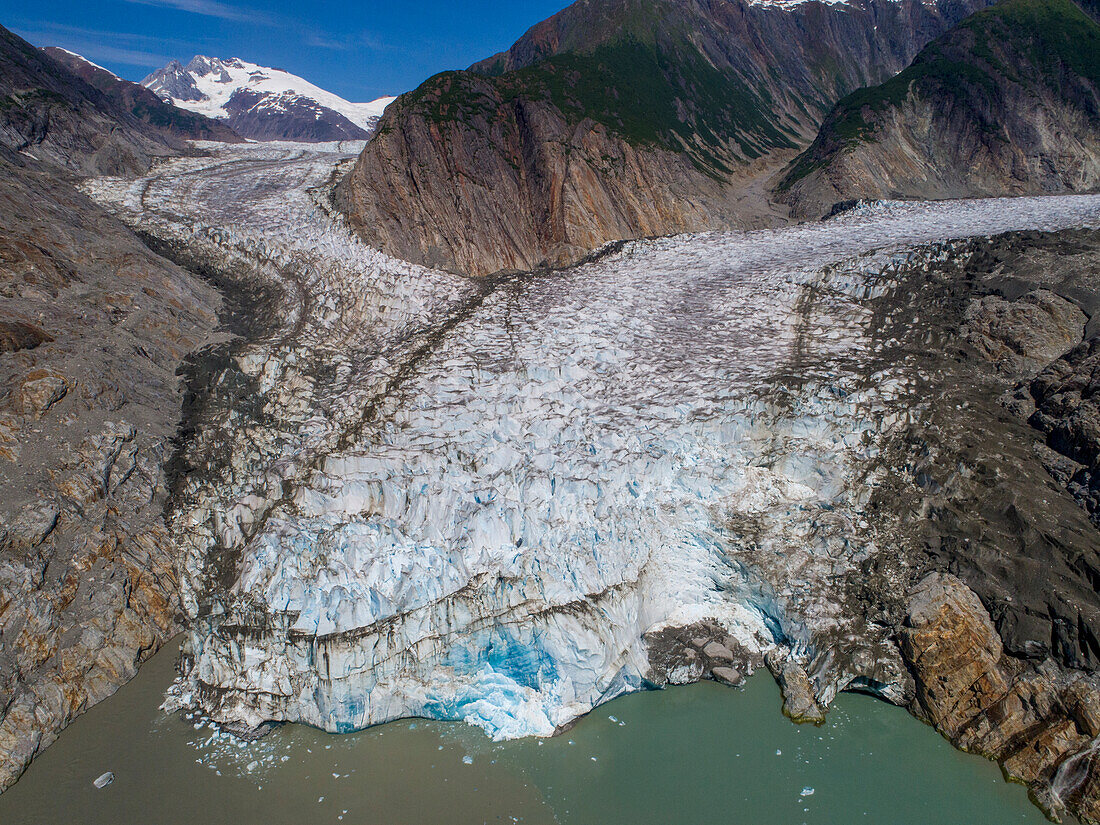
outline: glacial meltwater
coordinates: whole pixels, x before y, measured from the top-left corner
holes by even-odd
[[[131,683],[75,721],[0,800],[0,821],[6,825],[73,823],[84,825],[262,825],[329,823],[399,825],[502,823],[601,825],[665,825],[694,823],[940,825],[997,825],[1045,822],[1022,788],[1005,782],[993,762],[958,752],[932,730],[903,711],[866,696],[844,694],[837,699],[823,727],[795,725],[781,715],[779,690],[764,670],[738,690],[709,682],[629,695],[600,706],[562,735],[494,743],[479,730],[462,724],[404,720],[348,735],[332,735],[299,725],[281,727],[262,740],[243,745],[200,724],[158,709],[172,677],[177,645],[172,644],[146,664]],[[114,772],[114,782],[100,790],[92,782],[106,771]]]

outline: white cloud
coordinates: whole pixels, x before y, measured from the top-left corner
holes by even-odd
[[[244,7],[236,6],[214,0],[124,0],[130,3],[170,9],[232,21],[269,26],[280,25],[276,19],[268,14]]]

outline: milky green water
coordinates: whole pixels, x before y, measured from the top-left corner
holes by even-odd
[[[1005,783],[993,763],[957,752],[932,730],[898,709],[858,694],[839,697],[824,727],[796,726],[781,716],[779,692],[767,673],[758,674],[740,691],[708,683],[628,696],[601,707],[564,736],[495,744],[465,725],[406,720],[352,735],[330,735],[300,726],[287,726],[244,748],[178,717],[167,717],[157,708],[172,677],[175,647],[170,645],[114,696],[78,719],[0,799],[0,823],[74,823],[78,825],[263,825],[327,823],[409,825],[521,822],[530,825],[670,825],[674,823],[945,825],[995,825],[1046,822],[1020,787]],[[92,780],[108,769],[117,775],[114,784],[96,791]]]

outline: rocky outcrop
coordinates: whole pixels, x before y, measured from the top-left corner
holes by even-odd
[[[242,137],[226,124],[193,112],[187,111],[164,102],[151,91],[142,85],[125,80],[69,51],[54,47],[48,47],[41,50],[48,56],[101,92],[121,110],[128,112],[140,121],[160,130],[184,139],[221,141],[234,143],[243,141]]]
[[[778,194],[798,215],[819,218],[836,202],[858,198],[946,198],[1094,190],[1100,187],[1100,63],[1100,26],[1070,0],[1008,0],[975,15],[927,47],[905,71],[881,85],[861,90],[840,101],[826,119],[813,145],[797,159],[778,187]]]
[[[911,593],[905,625],[900,634],[900,646],[917,684],[914,710],[960,748],[997,760],[1011,779],[1028,785],[1034,798],[1053,815],[1072,813],[1087,821],[1100,821],[1100,771],[1096,770],[1095,744],[1100,736],[1100,678],[1077,671],[1062,671],[1047,664],[1029,664],[1006,655],[989,615],[976,595],[953,575],[932,574],[921,580]]]
[[[1012,376],[1031,376],[1060,356],[1080,341],[1088,318],[1076,304],[1046,289],[1035,289],[1015,300],[1009,300],[999,295],[986,295],[973,301],[966,311],[964,333],[968,342],[1001,371]]]
[[[858,0],[852,3],[754,3],[743,0],[582,0],[530,30],[510,51],[474,65],[469,71],[438,74],[391,105],[356,166],[337,191],[337,202],[370,245],[407,260],[475,275],[569,263],[609,241],[708,228],[760,226],[782,219],[763,197],[763,179],[810,140],[826,110],[844,93],[895,74],[929,41],[970,12],[989,4],[983,0],[929,3],[912,0]]]
[[[783,713],[795,722],[820,724],[825,721],[825,710],[818,701],[815,689],[806,671],[796,658],[778,649],[769,652],[765,658],[765,662],[780,688],[783,696]]]
[[[455,124],[437,123],[413,115],[396,131],[383,131],[364,153],[336,197],[367,239],[395,257],[453,271],[484,275],[503,270],[521,270],[569,264],[610,240],[725,226],[754,226],[767,214],[757,206],[737,207],[722,184],[694,167],[686,156],[658,148],[637,147],[590,118],[573,125],[550,102],[518,100],[507,106],[488,79],[467,75],[444,81],[444,94],[459,86],[487,103],[486,115]]]
[[[23,349],[31,349],[42,344],[53,340],[46,332],[32,324],[21,322],[0,322],[0,353],[17,351]]]
[[[59,63],[0,26],[0,145],[81,174],[130,174],[144,171],[155,157],[176,154],[184,147],[181,138],[140,120]]]
[[[72,718],[107,696],[135,674],[138,664],[178,631],[180,611],[175,546],[162,521],[167,492],[166,467],[181,414],[181,391],[176,371],[187,354],[211,335],[219,302],[212,290],[147,250],[133,234],[45,168],[21,157],[0,155],[0,307],[0,447],[0,790],[7,787]]]
[[[1089,511],[1095,521],[1100,525],[1100,337],[1093,336],[1072,349],[1044,370],[1027,385],[1026,390],[1034,410],[1029,419],[1030,423],[1045,434],[1047,445],[1069,461],[1055,470]]]

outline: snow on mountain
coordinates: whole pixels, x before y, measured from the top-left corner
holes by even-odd
[[[366,103],[350,102],[284,70],[266,67],[236,58],[220,59],[198,55],[185,66],[176,60],[144,79],[141,83],[167,102],[209,117],[226,121],[242,135],[259,140],[286,139],[317,141],[367,138],[392,97],[385,97]]]
[[[104,67],[91,61],[84,56],[70,50],[59,47],[49,47],[56,51],[62,52],[72,58],[98,70],[105,72],[118,79],[117,75]],[[43,50],[48,52],[48,49]]]

